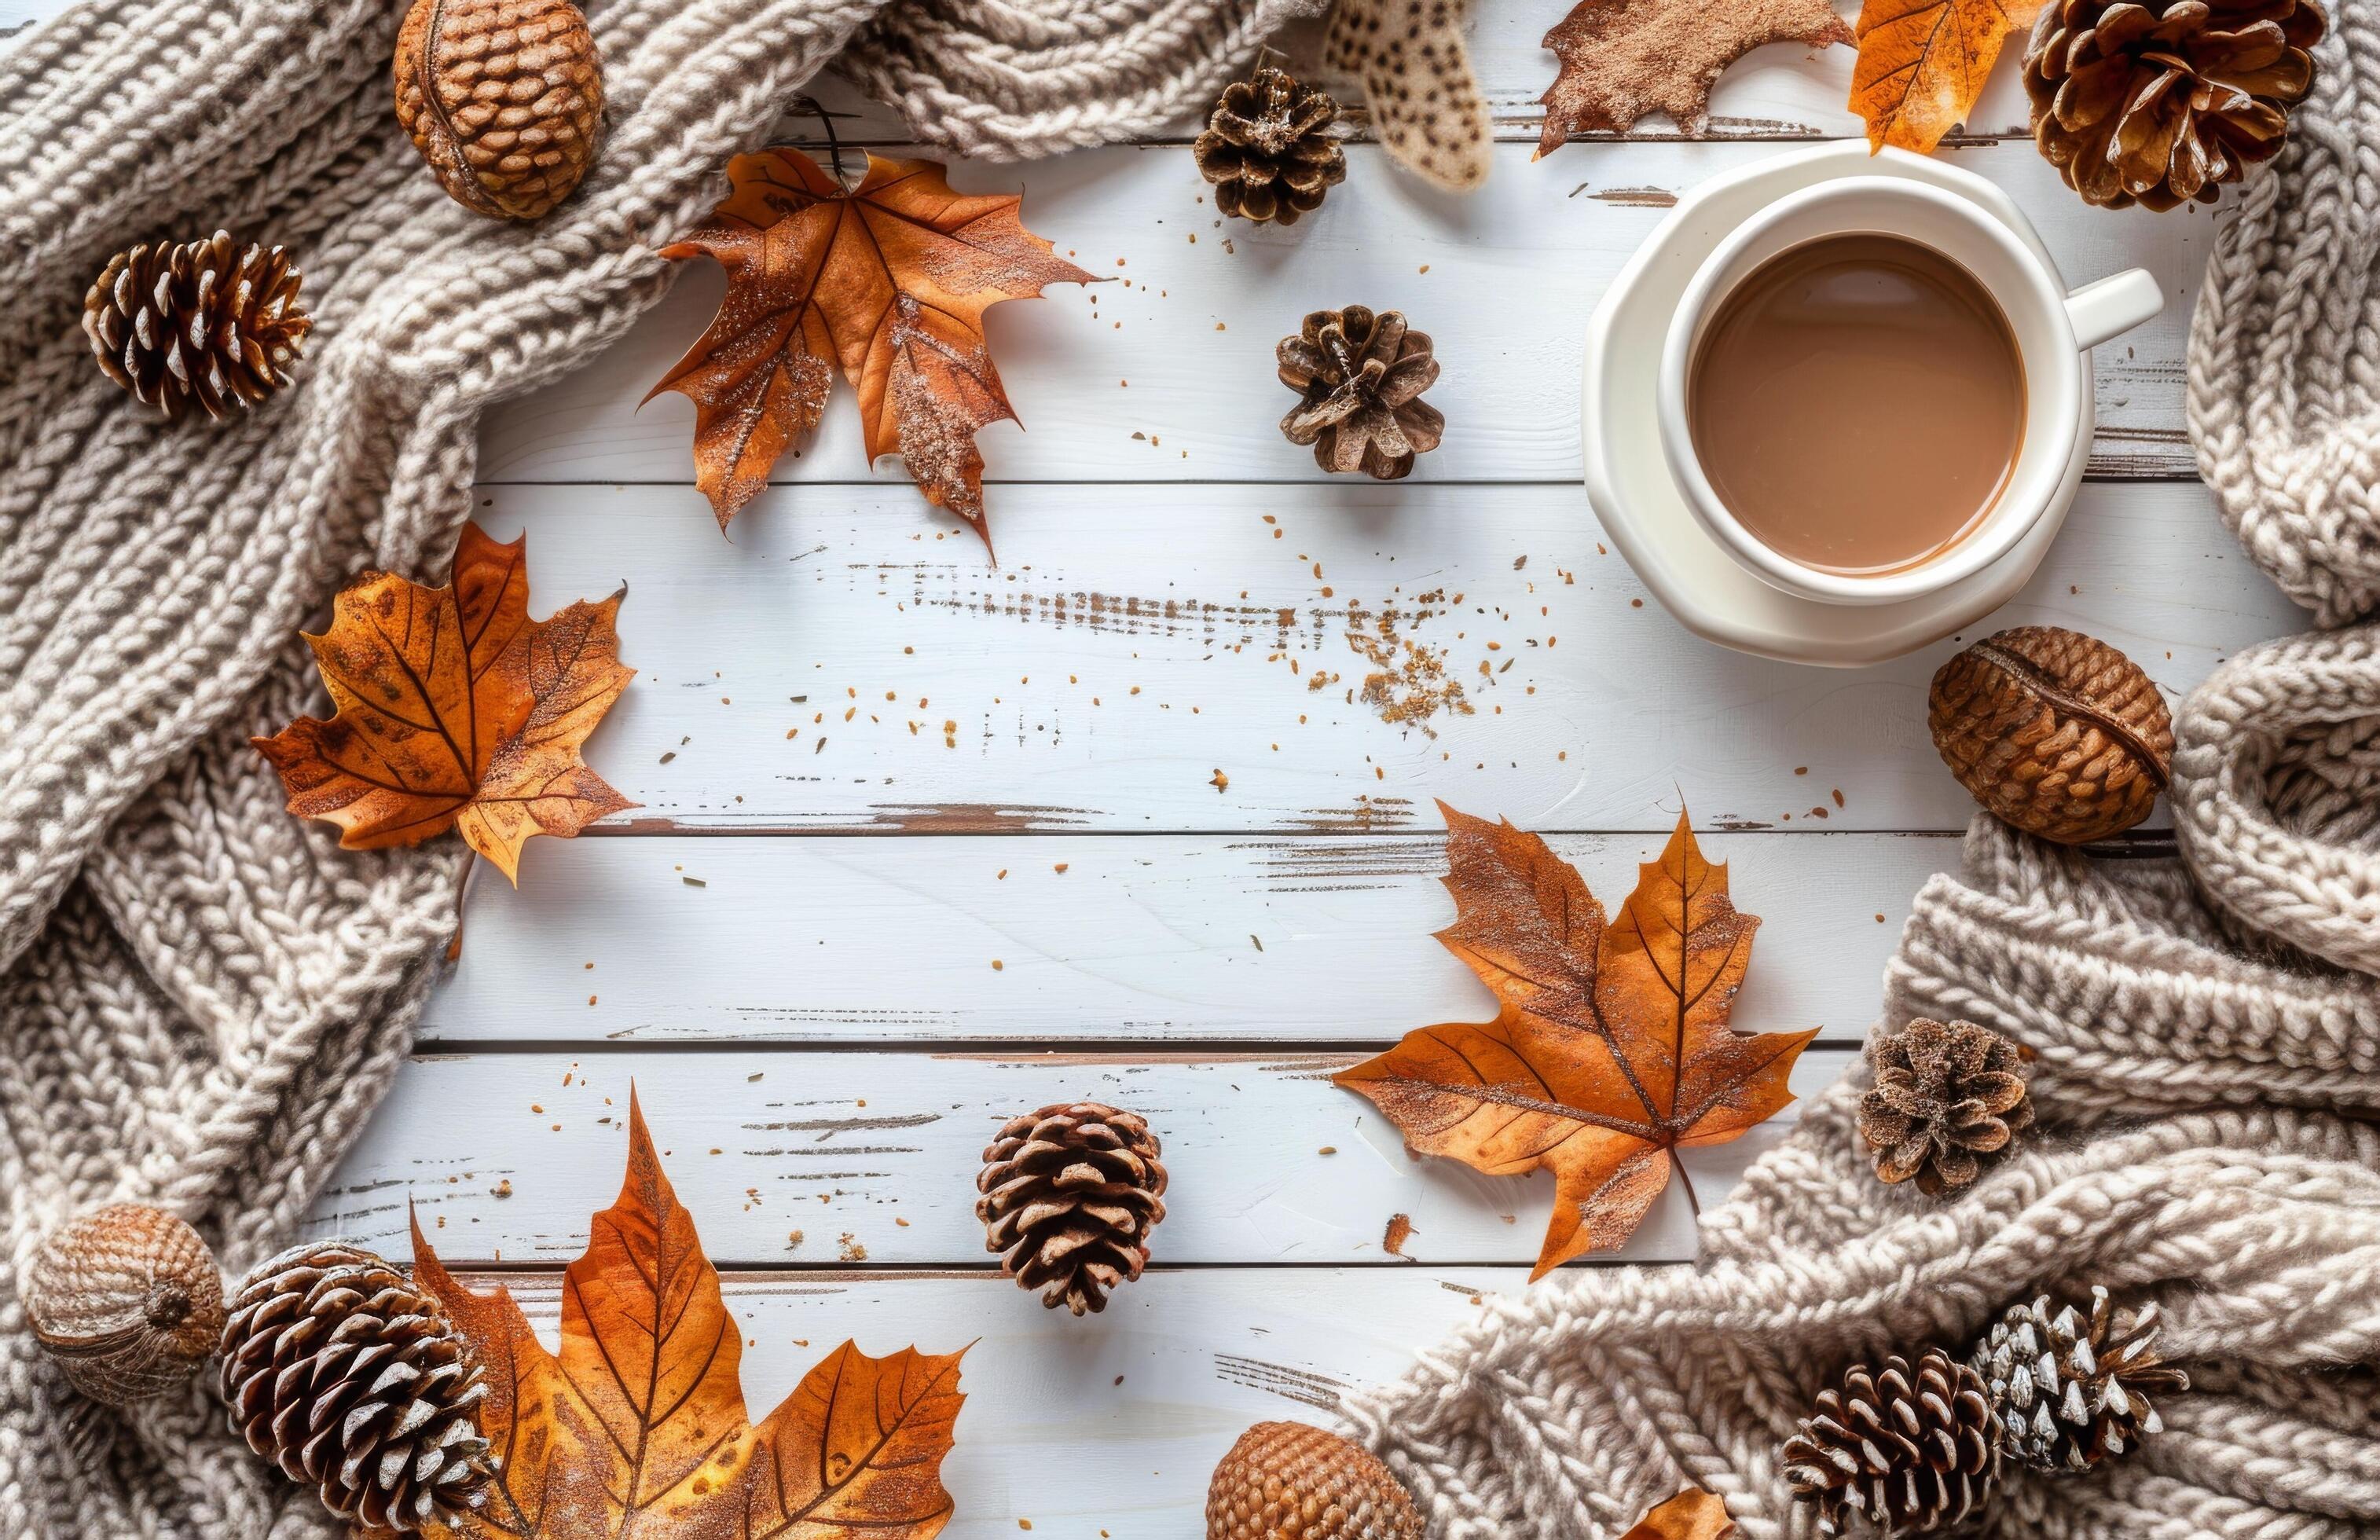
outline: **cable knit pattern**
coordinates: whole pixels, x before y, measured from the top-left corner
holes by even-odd
[[[1948,1204],[1875,1179],[1853,1123],[1867,1066],[1809,1103],[1794,1134],[1754,1164],[1734,1197],[1705,1214],[1694,1267],[1574,1270],[1490,1308],[1395,1386],[1349,1398],[1342,1411],[1414,1491],[1436,1540],[1612,1540],[1654,1502],[1694,1482],[1720,1494],[1749,1540],[1815,1536],[1815,1511],[1790,1501],[1777,1450],[1817,1390],[1852,1359],[1932,1342],[1963,1347],[2007,1303],[2095,1281],[2163,1307],[2166,1348],[2190,1366],[2194,1388],[2160,1404],[2167,1431],[2086,1477],[2050,1482],[2017,1473],[1969,1533],[2026,1540],[2347,1540],[2380,1530],[2380,624],[2269,642],[2226,662],[2180,706],[2171,794],[2179,857],[2095,858],[1977,819],[1960,876],[1937,876],[1921,891],[1885,980],[1883,1020],[1965,1017],[2028,1048],[2039,1126],[2019,1150]],[[2380,24],[2368,5],[2336,5],[2317,101],[2302,111],[2277,173],[2252,183],[2219,240],[2191,340],[2190,415],[2205,476],[2249,552],[2325,626],[2344,625],[2380,600]]]
[[[2271,171],[2248,182],[2235,216],[2220,222],[2192,321],[2187,382],[2188,423],[2201,471],[2250,555],[2324,627],[2337,627],[2369,614],[2380,601],[2380,10],[2366,0],[2338,0],[2326,6],[2331,31],[2314,50],[2318,76],[2313,98],[2292,112],[2289,139]]]
[[[1268,34],[1292,17],[1319,13],[1327,0],[903,0],[857,38],[836,67],[878,97],[899,105],[911,130],[922,139],[986,159],[1005,160],[1194,125]]]
[[[203,1384],[125,1414],[98,1471],[66,1439],[64,1388],[28,1334],[16,1280],[44,1231],[80,1207],[123,1198],[160,1203],[196,1223],[235,1273],[285,1242],[399,1064],[458,901],[460,846],[358,855],[285,814],[276,780],[246,741],[319,704],[300,626],[320,621],[334,587],[363,567],[439,573],[468,504],[480,410],[564,372],[619,335],[669,280],[654,251],[711,209],[729,154],[754,146],[826,60],[866,28],[865,74],[938,139],[1014,157],[1140,129],[1242,67],[1275,7],[1254,0],[1181,5],[901,5],[880,0],[598,0],[589,7],[610,95],[605,142],[580,192],[535,225],[492,223],[448,200],[395,124],[389,68],[403,4],[382,0],[90,0],[0,53],[0,1536],[234,1540],[325,1533],[321,1506],[236,1445]],[[221,228],[297,252],[316,328],[296,388],[234,423],[163,426],[100,376],[78,325],[82,294],[109,254],[135,241]]]

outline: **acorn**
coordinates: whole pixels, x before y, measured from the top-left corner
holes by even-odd
[[[1218,1463],[1211,1478],[1206,1510],[1208,1540],[1420,1540],[1425,1531],[1418,1512],[1395,1475],[1373,1453],[1326,1429],[1292,1422],[1262,1422],[1249,1427]]]
[[[225,1318],[222,1277],[209,1247],[187,1222],[156,1207],[128,1203],[104,1207],[74,1219],[45,1240],[26,1275],[21,1294],[36,1337],[77,1390],[102,1405],[119,1408],[164,1392],[184,1382],[214,1350]]]
[[[2094,637],[2059,627],[2035,625],[2006,630],[1969,646],[1945,662],[1931,681],[1928,722],[1937,751],[1957,778],[1985,809],[2017,828],[2054,843],[2077,844],[2110,837],[2146,819],[2168,779],[2174,743],[2170,714],[2153,680],[2119,650]]]

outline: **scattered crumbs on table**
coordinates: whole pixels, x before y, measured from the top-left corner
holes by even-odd
[[[1317,1151],[1319,1155],[1327,1157],[1335,1155],[1337,1150],[1335,1146],[1323,1146]]]
[[[682,876],[682,882],[687,886],[697,888],[707,888],[707,881],[691,876]]]
[[[1406,1255],[1402,1248],[1414,1232],[1414,1226],[1408,1215],[1400,1212],[1391,1215],[1386,1225],[1381,1246],[1387,1254],[1402,1258]]]

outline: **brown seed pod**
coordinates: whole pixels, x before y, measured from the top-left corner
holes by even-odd
[[[601,122],[603,94],[599,56],[584,17],[571,0],[414,0],[398,36],[394,68],[396,110],[400,122],[451,196],[469,209],[494,217],[529,221],[540,217],[575,189],[592,160]]]
[[[1208,1540],[1422,1540],[1423,1524],[1406,1492],[1388,1467],[1367,1450],[1326,1429],[1291,1422],[1261,1422],[1248,1428],[1219,1462],[1210,1480],[1206,1510]]]
[[[164,1392],[185,1381],[213,1351],[225,1316],[221,1274],[204,1241],[181,1219],[148,1206],[120,1203],[88,1212],[47,1237],[25,1276],[22,1297],[36,1337],[77,1389],[94,1401],[117,1408]]]
[[[1929,698],[1929,726],[1937,749],[1957,778],[1985,808],[2020,830],[2070,845],[2105,838],[2143,821],[2168,780],[2173,745],[2170,714],[2154,682],[2121,652],[2090,637],[2058,627],[2026,626],[2000,632],[1957,653],[1934,675]]]

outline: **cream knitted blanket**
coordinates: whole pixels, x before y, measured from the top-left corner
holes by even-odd
[[[593,0],[610,102],[606,143],[582,190],[537,225],[498,225],[448,201],[395,124],[389,63],[402,0],[90,0],[0,53],[0,1536],[253,1539],[317,1531],[322,1508],[233,1443],[202,1386],[132,1414],[103,1470],[87,1469],[62,1437],[51,1372],[28,1338],[15,1281],[42,1232],[78,1207],[120,1198],[164,1204],[196,1223],[236,1271],[283,1242],[389,1082],[455,917],[460,847],[354,855],[282,812],[279,787],[246,739],[308,709],[315,685],[298,632],[363,567],[437,573],[468,507],[480,411],[565,371],[621,333],[669,279],[653,252],[710,209],[729,154],[757,146],[832,55],[896,104],[920,138],[1004,159],[1148,130],[1214,93],[1291,4],[1269,0]],[[78,327],[82,292],[110,253],[142,238],[197,238],[219,227],[294,249],[317,323],[298,387],[237,423],[164,428],[98,375]]]
[[[1576,1271],[1505,1300],[1394,1385],[1343,1409],[1421,1500],[1436,1540],[1609,1540],[1689,1482],[1719,1493],[1751,1540],[1815,1534],[1813,1514],[1790,1503],[1776,1452],[1817,1388],[1852,1359],[1932,1342],[1961,1346],[2009,1303],[2093,1281],[2161,1304],[2167,1349],[2189,1363],[2193,1389],[2159,1406],[2168,1430],[2087,1477],[2053,1483],[2019,1475],[1970,1533],[2047,1540],[2347,1540],[2380,1530],[2380,626],[2261,646],[2222,666],[2180,709],[2172,800],[2180,858],[2092,859],[1978,820],[1967,837],[1963,877],[1938,876],[1921,891],[1885,981],[1884,1021],[1924,1015],[1980,1021],[2034,1049],[2037,1138],[1953,1203],[1875,1181],[1852,1125],[1865,1071],[1811,1101],[1796,1132],[1702,1221],[1702,1260],[1691,1268]],[[2348,0],[2319,55],[2325,79],[2274,173],[2249,189],[2219,234],[2192,334],[2190,421],[2208,483],[2252,555],[2325,626],[2355,621],[2380,599],[2380,21],[2367,0]]]

